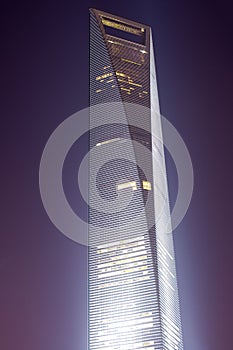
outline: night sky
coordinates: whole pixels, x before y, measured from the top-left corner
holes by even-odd
[[[233,291],[232,166],[233,71],[232,12],[230,1],[186,1],[158,0],[130,1],[23,1],[3,1],[1,7],[1,31],[4,35],[1,41],[1,110],[1,128],[2,154],[1,179],[2,191],[0,258],[0,350],[87,350],[87,249],[63,236],[49,220],[40,198],[38,174],[41,155],[46,142],[53,130],[70,115],[88,106],[89,82],[89,17],[88,8],[92,7],[150,25],[153,29],[157,68],[159,94],[162,114],[169,119],[182,136],[190,152],[194,169],[195,183],[192,201],[186,217],[174,233],[185,350],[232,350],[233,311],[232,300]],[[80,199],[74,181],[79,161],[88,150],[87,137],[82,139],[82,152],[73,157],[67,164],[68,181],[67,194],[81,217],[86,218],[87,209]],[[176,177],[171,159],[168,164],[171,169],[169,183],[172,202],[176,193]]]

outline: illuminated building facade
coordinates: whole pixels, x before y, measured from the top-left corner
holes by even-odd
[[[102,113],[102,106],[90,110],[90,156],[89,201],[90,205],[89,216],[90,227],[89,232],[88,323],[89,327],[88,338],[88,350],[179,350],[183,349],[182,334],[180,318],[172,234],[170,230],[170,216],[164,154],[162,136],[151,29],[147,26],[114,16],[91,8],[90,13],[90,106],[96,106],[101,103],[107,103],[104,108],[109,113]],[[104,208],[107,202],[110,208]]]

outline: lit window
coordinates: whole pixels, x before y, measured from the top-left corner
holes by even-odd
[[[131,91],[128,89],[121,87],[121,90],[126,91],[128,91],[126,92],[130,94]]]
[[[151,190],[151,183],[148,181],[143,181],[145,180],[142,181],[143,189],[147,190]]]
[[[141,66],[141,64],[134,61],[123,58],[121,58],[122,61],[133,64]]]
[[[132,242],[144,240],[144,236],[139,236],[135,237],[119,241],[108,243],[103,244],[97,247],[99,249],[108,247],[115,246],[119,244],[131,243]]]
[[[121,265],[126,263],[138,261],[142,260],[146,260],[147,259],[147,255],[142,255],[144,256],[140,256],[128,258],[125,259],[112,262],[111,262],[104,263],[96,266],[99,268],[108,267],[110,266]]]
[[[137,190],[137,188],[136,181],[132,181],[128,182],[120,184],[117,185],[117,190],[125,189],[128,188],[132,188],[133,190]]]
[[[113,73],[106,73],[100,76],[97,76],[96,78],[97,82],[99,80],[101,80],[105,78],[109,77],[113,75]]]
[[[106,26],[110,27],[127,32],[137,35],[140,35],[140,30],[138,29],[125,24],[114,20],[113,21],[105,18],[102,18],[102,23]],[[141,28],[141,33],[142,31],[143,28]]]
[[[130,273],[146,270],[147,270],[147,266],[139,266],[141,267],[137,267],[121,270],[105,273],[100,273],[98,276],[98,278],[104,278],[114,276],[120,275],[124,275]]]
[[[120,138],[116,138],[108,140],[95,144],[97,145],[95,146],[99,146],[113,142],[121,140]]]
[[[100,269],[100,273],[108,272],[117,271],[121,268],[123,267],[126,268],[136,267],[141,266],[146,264],[146,261],[144,260],[142,261],[136,262],[123,264],[115,266],[109,267],[102,269]]]
[[[137,241],[128,240],[120,242],[119,241],[115,243],[117,245],[106,247],[108,248],[104,248],[107,245],[101,246],[98,247],[104,249],[97,250],[97,252],[98,254],[111,252],[113,251],[118,251],[127,248],[131,248],[139,246],[139,249],[141,249],[140,247],[143,245],[144,248],[144,240],[140,237],[138,238],[137,236]]]
[[[143,276],[141,277],[126,279],[114,282],[107,283],[101,284],[98,285],[98,289],[100,289],[110,287],[122,285],[129,284],[137,282],[146,281],[144,280],[148,280],[151,278],[148,276]]]
[[[112,41],[113,40],[107,40],[109,43],[121,46],[125,46],[121,43]]]
[[[135,83],[131,80],[128,80],[128,81],[118,78],[118,81],[121,82],[125,83],[139,87],[143,87],[141,86],[143,85]]]

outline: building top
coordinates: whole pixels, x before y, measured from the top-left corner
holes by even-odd
[[[117,16],[95,9],[89,9],[96,17],[105,33],[109,35],[133,42],[140,45],[147,46],[149,37],[150,27],[146,25],[136,22]]]

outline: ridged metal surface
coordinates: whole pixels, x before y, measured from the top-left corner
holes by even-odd
[[[91,107],[100,103],[122,102],[138,104],[138,109],[145,107],[143,115],[135,113],[129,108],[116,104],[111,106],[108,113],[112,116],[111,123],[106,123],[106,118],[101,113],[101,106],[90,110],[90,148],[94,151],[90,156],[89,197],[89,220],[91,224],[89,231],[89,298],[88,313],[89,323],[88,342],[89,350],[120,350],[143,349],[152,350],[156,349],[179,350],[183,349],[172,235],[164,233],[170,218],[166,177],[161,176],[161,170],[166,174],[163,147],[156,139],[162,138],[161,122],[158,116],[159,109],[151,33],[151,28],[95,10],[91,10],[90,19],[90,101]],[[103,18],[125,26],[135,28],[142,31],[145,38],[145,46],[105,33]],[[123,201],[133,196],[125,209],[112,213],[104,213],[101,203],[94,194],[98,190],[99,196],[110,203],[120,194]],[[133,140],[147,148],[148,152],[141,151],[134,147]],[[152,186],[151,190],[143,188],[143,181],[148,181]],[[121,189],[118,185],[131,183],[130,187]],[[96,171],[99,165],[106,157],[106,163]],[[149,195],[154,199],[145,207]],[[161,219],[157,223],[156,216],[160,215]]]

